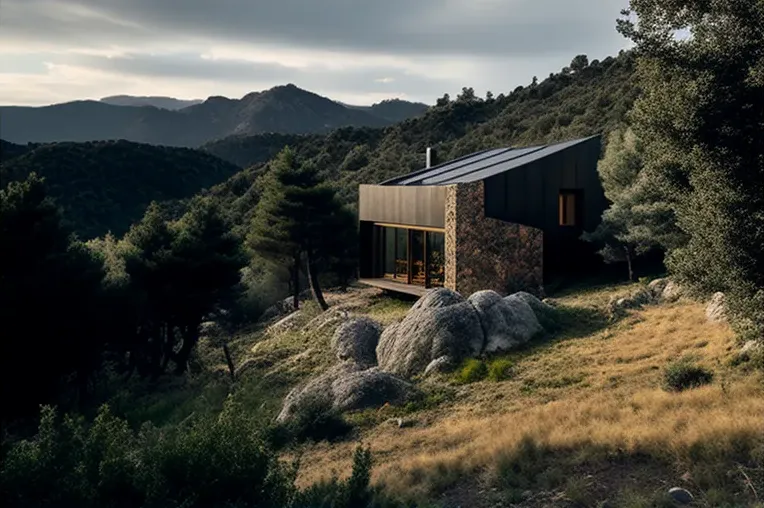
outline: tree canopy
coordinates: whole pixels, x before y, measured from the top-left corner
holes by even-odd
[[[709,1],[691,0],[632,0],[626,17],[619,22],[619,29],[635,42],[639,63],[638,77],[643,93],[635,105],[632,117],[634,131],[644,143],[645,170],[675,211],[678,228],[688,236],[685,243],[670,250],[667,259],[668,268],[688,286],[702,293],[721,291],[727,293],[730,310],[740,331],[751,337],[764,338],[764,145],[761,141],[764,130],[764,29],[764,2],[748,0]],[[629,14],[636,14],[639,22],[635,23]]]

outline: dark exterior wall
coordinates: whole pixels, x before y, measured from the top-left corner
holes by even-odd
[[[600,137],[589,140],[520,168],[486,179],[485,211],[488,217],[539,228],[544,231],[544,267],[546,280],[559,274],[586,270],[599,265],[600,261],[593,246],[579,239],[583,231],[592,231],[599,223],[607,204],[597,171],[597,165],[601,150]],[[578,212],[582,214],[581,221],[577,227],[559,226],[558,198],[561,190],[579,190],[584,200]]]
[[[359,220],[364,221],[430,227],[443,228],[445,224],[445,202],[446,188],[442,186],[393,186],[361,185],[359,189]]]
[[[503,295],[523,290],[539,295],[543,295],[543,234],[539,229],[519,224],[512,224],[485,216],[484,200],[485,190],[484,182],[447,186],[446,205],[446,286],[467,296],[477,291],[491,289]]]
[[[374,265],[374,254],[380,247],[377,239],[374,234],[374,223],[362,221],[359,225],[359,238],[360,242],[359,259],[359,278],[370,278],[375,277],[378,271],[378,267]]]

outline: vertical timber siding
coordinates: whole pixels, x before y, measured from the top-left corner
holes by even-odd
[[[485,181],[472,183],[447,186],[445,205],[446,251],[446,277],[445,286],[467,296],[477,291],[491,289],[503,295],[522,290],[541,296],[543,289],[543,234],[541,230],[528,226],[485,217]]]
[[[364,221],[428,227],[443,228],[445,222],[444,213],[446,188],[441,186],[395,186],[359,185],[359,220]]]

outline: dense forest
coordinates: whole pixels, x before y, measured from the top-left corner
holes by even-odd
[[[91,239],[111,232],[117,235],[123,235],[132,223],[140,219],[151,201],[164,202],[190,197],[206,188],[234,175],[240,168],[201,151],[182,148],[160,147],[123,141],[105,141],[82,143],[60,143],[26,146],[3,143],[2,158],[9,158],[0,165],[0,177],[4,183],[24,180],[33,172],[45,179],[49,195],[62,207],[65,218],[82,239]]]

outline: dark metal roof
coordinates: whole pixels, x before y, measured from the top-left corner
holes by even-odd
[[[514,148],[510,147],[485,150],[468,155],[430,168],[417,171],[385,181],[380,185],[421,185],[425,186],[436,185],[445,185],[476,182],[531,163],[597,137],[593,136],[587,138],[575,140],[557,144],[537,146],[525,148]]]

